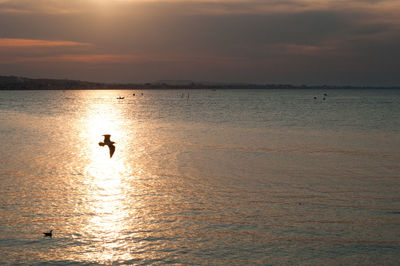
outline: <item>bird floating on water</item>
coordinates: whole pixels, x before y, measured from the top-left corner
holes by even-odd
[[[52,237],[52,234],[53,230],[48,231],[50,232],[45,232],[43,233],[45,237]]]
[[[115,151],[115,146],[112,144],[116,143],[110,140],[111,135],[107,134],[104,134],[106,135],[102,135],[104,136],[104,140],[103,142],[99,142],[99,146],[103,146],[102,147],[106,145],[109,147],[110,153],[110,158],[112,157]]]

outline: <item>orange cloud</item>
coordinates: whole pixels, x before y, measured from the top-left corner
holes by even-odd
[[[85,46],[90,45],[89,43],[85,43],[68,41],[59,41],[41,40],[27,39],[5,38],[0,38],[0,47],[51,47],[72,46]]]
[[[127,63],[135,61],[135,57],[131,55],[115,54],[74,54],[70,55],[51,56],[35,58],[23,59],[24,61],[39,62],[60,62],[69,63],[73,62],[84,63],[94,64],[103,63]]]
[[[148,55],[116,54],[63,54],[65,55],[30,57],[12,57],[2,58],[2,63],[75,63],[98,64],[121,64],[155,62],[190,62],[198,64],[205,63],[209,63],[220,64],[218,65],[237,63],[244,60],[241,58],[235,57],[213,56],[198,56],[176,55]]]
[[[24,14],[31,13],[27,10],[12,8],[0,8],[0,13],[4,13],[8,14],[6,13],[13,14]]]

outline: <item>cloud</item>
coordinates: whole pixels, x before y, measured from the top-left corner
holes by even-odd
[[[38,47],[56,47],[77,46],[88,46],[92,44],[87,43],[68,41],[63,41],[41,40],[28,39],[8,38],[0,38],[0,48],[5,48],[3,47],[12,48],[26,48],[33,47],[31,48]]]
[[[26,14],[31,13],[56,14],[93,13],[105,8],[105,12],[111,12],[114,10],[122,11],[131,10],[136,8],[143,9],[153,8],[154,10],[167,9],[171,11],[175,14],[185,15],[234,15],[255,14],[259,15],[296,13],[314,11],[328,11],[355,12],[390,15],[390,17],[398,17],[397,15],[400,10],[400,2],[396,0],[326,0],[322,1],[318,0],[214,0],[112,0],[71,0],[67,1],[61,0],[4,0],[0,2],[0,12],[7,13],[17,13]]]
[[[244,60],[242,58],[218,56],[202,56],[180,55],[152,55],[138,54],[134,55],[130,54],[59,54],[61,55],[47,56],[10,56],[2,58],[2,63],[74,63],[97,64],[110,64],[155,63],[194,63],[198,64],[207,63],[212,63],[220,65],[228,65],[235,62],[238,63]]]
[[[280,45],[279,44],[274,47],[275,49],[274,53],[278,54],[291,55],[303,55],[316,56],[320,56],[326,53],[330,53],[335,50],[335,46],[331,44],[323,45],[307,45],[289,44],[285,43]]]
[[[142,5],[146,4],[159,7],[172,6],[181,11],[189,15],[197,14],[200,15],[237,15],[252,14],[263,15],[284,13],[282,14],[316,11],[324,11],[359,12],[384,13],[396,16],[400,8],[400,2],[397,0],[311,0],[223,0],[166,0],[162,1],[156,0],[115,0],[116,5],[123,3],[125,6]]]
[[[317,11],[333,11],[378,14],[382,14],[378,17],[387,17],[388,14],[391,19],[397,17],[400,10],[400,2],[396,0],[323,0],[246,0],[139,0],[71,0],[67,1],[61,0],[20,0],[16,1],[4,0],[0,2],[0,12],[9,13],[26,13],[62,14],[86,13],[99,12],[102,8],[106,8],[105,12],[111,12],[114,10],[121,12],[138,8],[142,10],[150,8],[156,10],[167,9],[175,14],[185,15],[239,15],[252,14],[257,15],[280,14],[290,14],[302,12]]]
[[[79,7],[82,7],[82,5],[78,5],[79,1],[75,0],[64,1],[60,0],[20,0],[16,1],[12,0],[4,0],[0,2],[0,13],[20,15],[41,14],[65,15],[77,13],[80,13]],[[81,3],[85,3],[88,1],[82,0]]]
[[[17,56],[8,58],[7,62],[10,63],[86,63],[91,64],[110,63],[108,64],[117,63],[126,63],[134,61],[134,57],[129,55],[109,54],[59,54],[61,55],[45,56]]]

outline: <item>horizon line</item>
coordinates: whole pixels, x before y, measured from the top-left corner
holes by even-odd
[[[65,78],[36,77],[32,77],[13,75],[0,75],[0,83],[2,78],[12,78],[29,80],[36,81],[44,80],[53,81],[65,81],[74,82],[89,83],[99,85],[103,84],[105,85],[126,86],[131,85],[152,86],[156,85],[160,86],[162,85],[175,86],[220,86],[285,86],[295,88],[327,88],[325,89],[334,88],[391,88],[400,89],[400,85],[355,85],[343,84],[339,85],[325,84],[303,84],[279,83],[257,82],[246,82],[224,81],[195,81],[187,79],[181,79],[177,80],[171,79],[164,79],[155,81],[137,82],[112,82],[94,81],[77,79]]]

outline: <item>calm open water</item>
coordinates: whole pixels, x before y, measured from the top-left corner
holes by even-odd
[[[267,264],[277,265],[298,264],[320,265],[324,264],[400,265],[400,90],[377,90],[243,90],[99,91],[0,91],[0,264],[200,264],[223,265]],[[107,146],[101,148],[98,144],[108,132],[116,143],[116,152],[110,160]],[[53,238],[45,238],[42,233],[54,229]],[[322,93],[329,93],[324,101]]]

